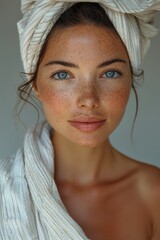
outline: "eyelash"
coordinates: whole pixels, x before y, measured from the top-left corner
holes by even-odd
[[[116,69],[112,69],[108,70],[104,72],[102,73],[104,74],[101,74],[100,78],[115,79],[120,78],[118,77],[122,76],[122,72],[120,70]],[[60,70],[62,71],[59,71],[51,75],[51,78],[55,80],[63,81],[70,78],[71,74],[66,71]],[[111,72],[118,75],[119,76],[113,77],[103,77],[103,75],[108,73],[110,72],[111,74]],[[64,73],[68,76],[70,77],[62,78],[56,77],[56,75],[63,73],[62,74]]]
[[[101,76],[103,79],[103,75],[107,73],[111,72],[118,75],[119,76],[113,77],[107,77],[105,78],[112,79],[116,79],[122,76],[122,72],[118,69],[110,69],[104,72],[103,73]]]
[[[71,78],[69,77],[62,79],[55,77],[55,76],[59,74],[64,73],[67,75],[71,75],[70,76],[72,75],[70,74],[66,71],[62,71],[64,70],[60,71],[59,71],[51,75],[51,78],[55,80],[60,80],[61,81]]]

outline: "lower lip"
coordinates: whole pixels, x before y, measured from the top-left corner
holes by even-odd
[[[70,121],[70,123],[71,125],[79,130],[87,132],[94,131],[101,127],[102,126],[103,126],[106,120],[102,120],[104,121],[92,122],[76,122],[72,121],[74,122]]]

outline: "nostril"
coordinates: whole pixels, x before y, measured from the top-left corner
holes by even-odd
[[[77,93],[77,103],[78,107],[95,108],[97,108],[99,105],[99,98],[100,94],[98,89],[99,89],[96,83],[96,81],[90,81],[91,77],[87,82],[86,78],[85,80],[81,82],[81,86],[79,85]]]
[[[90,108],[97,108],[99,105],[99,100],[98,96],[94,96],[88,95],[83,94],[82,96],[78,98],[77,103],[78,103],[78,107],[82,107],[85,108],[83,107]]]

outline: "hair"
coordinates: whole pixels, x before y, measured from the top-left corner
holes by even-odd
[[[96,26],[100,26],[108,28],[112,31],[119,35],[116,30],[113,24],[107,15],[104,9],[97,3],[81,2],[73,5],[63,13],[60,16],[52,28],[45,41],[42,47],[40,52],[38,61],[34,73],[28,73],[30,74],[24,73],[30,76],[31,76],[30,80],[23,83],[18,87],[18,94],[21,100],[23,100],[23,104],[18,111],[18,115],[19,115],[25,103],[30,103],[36,110],[38,114],[38,121],[39,119],[39,113],[38,108],[33,104],[36,103],[34,96],[32,95],[32,91],[37,75],[39,65],[43,58],[47,47],[48,42],[52,34],[57,30],[62,29],[73,26],[83,24],[91,24]],[[132,86],[136,99],[136,111],[134,119],[132,129],[132,133],[135,122],[138,111],[138,98],[136,90],[132,80]],[[134,78],[134,74],[133,75],[132,67],[131,69],[133,78]],[[135,77],[139,77],[140,76],[135,76]],[[31,100],[28,99],[30,98]]]

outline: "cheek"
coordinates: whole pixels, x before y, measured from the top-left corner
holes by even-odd
[[[126,107],[129,97],[130,93],[130,90],[126,88],[127,89],[120,89],[114,92],[114,99],[115,105],[121,109],[122,107],[122,109]]]
[[[44,112],[46,115],[51,114],[57,115],[61,115],[65,113],[65,109],[67,109],[70,103],[66,102],[66,95],[67,95],[66,91],[59,90],[59,91],[52,89],[48,87],[44,87],[42,91],[41,89],[41,100]]]
[[[108,104],[107,105],[110,110],[110,112],[114,115],[118,115],[116,116],[122,115],[125,111],[128,101],[130,93],[130,87],[125,87],[121,88],[115,89],[111,91],[106,94],[106,104],[108,101]]]

